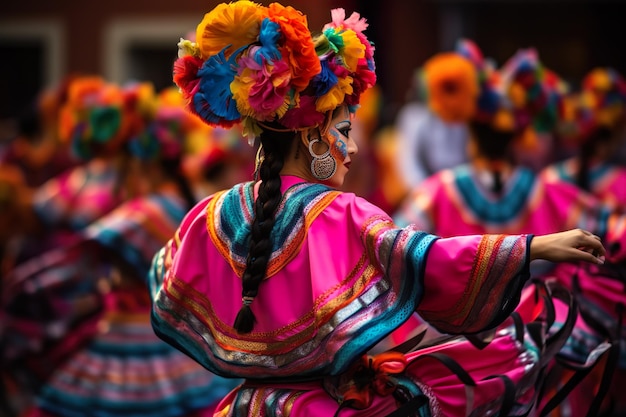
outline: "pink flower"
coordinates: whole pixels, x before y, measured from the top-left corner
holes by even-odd
[[[372,59],[374,50],[374,48],[363,33],[369,25],[364,17],[363,19],[358,12],[353,12],[347,20],[345,17],[345,9],[341,8],[331,10],[331,14],[332,22],[325,25],[324,30],[328,28],[337,28],[350,29],[354,31],[361,42],[366,48],[365,53],[366,60]]]
[[[240,64],[252,70],[250,77],[253,82],[249,91],[249,104],[255,115],[258,120],[270,120],[277,116],[280,117],[284,114],[288,106],[287,94],[290,88],[291,72],[288,64],[282,60],[276,61],[273,65],[269,65],[263,57],[261,66],[249,57],[243,57]]]
[[[301,95],[298,107],[292,108],[287,111],[280,121],[281,124],[287,128],[291,129],[295,129],[320,125],[324,122],[324,114],[316,111],[316,97],[311,96]]]

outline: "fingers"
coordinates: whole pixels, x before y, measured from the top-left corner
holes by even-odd
[[[581,229],[582,234],[579,249],[588,254],[592,256],[590,257],[585,255],[586,260],[589,262],[603,264],[605,259],[606,250],[602,244],[600,237],[589,232]]]
[[[605,261],[605,257],[602,255],[598,255],[592,252],[579,250],[578,258],[582,261],[588,262],[590,263],[602,265]]]

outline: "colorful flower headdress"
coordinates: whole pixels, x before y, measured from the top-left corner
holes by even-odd
[[[575,143],[579,143],[588,139],[595,130],[603,127],[612,130],[626,115],[626,82],[618,72],[611,68],[595,68],[583,78],[580,90],[569,94],[564,98],[563,105],[561,109],[558,131],[561,138]]]
[[[492,86],[494,73],[493,66],[490,61],[485,59],[482,53],[475,43],[466,39],[460,39],[457,43],[454,51],[436,54],[426,62],[421,71],[422,85],[429,107],[443,120],[449,122],[466,122],[475,118],[484,119],[491,117],[496,112],[498,99]]]
[[[500,71],[502,79],[502,88],[503,92],[510,103],[514,118],[516,130],[520,131],[531,126],[536,132],[549,132],[555,127],[564,96],[569,91],[569,86],[552,71],[548,69],[540,62],[536,50],[531,48],[518,50],[515,55],[508,60]]]
[[[68,88],[67,100],[61,109],[59,115],[59,134],[60,140],[69,145],[76,156],[83,159],[89,159],[104,151],[108,152],[117,146],[124,138],[128,132],[128,121],[124,116],[124,109],[125,101],[123,92],[117,85],[106,82],[98,76],[84,76],[73,80]]]
[[[134,136],[129,143],[129,149],[132,155],[141,159],[175,159],[180,157],[183,152],[187,136],[198,130],[204,125],[197,116],[189,112],[184,106],[184,101],[180,92],[174,87],[163,89],[154,99],[154,107],[152,111],[145,107],[146,114],[150,114],[145,126],[138,135]]]
[[[425,88],[430,108],[445,121],[458,122],[476,122],[489,125],[495,130],[503,132],[521,132],[530,128],[536,131],[547,132],[554,128],[563,97],[568,89],[567,85],[555,74],[540,63],[536,51],[532,49],[524,49],[517,52],[501,69],[497,69],[492,61],[485,59],[477,45],[470,40],[462,39],[457,42],[455,51],[436,55],[424,65]]]
[[[582,82],[582,105],[592,113],[595,125],[611,128],[615,126],[619,120],[623,118],[626,105],[626,81],[617,71],[612,68],[595,68],[586,75]]]
[[[196,32],[196,42],[183,39],[179,42],[179,56],[174,65],[174,81],[181,91],[189,109],[211,126],[230,127],[240,122],[249,141],[261,133],[259,123],[277,123],[292,131],[322,124],[326,113],[345,103],[355,112],[362,92],[374,85],[376,80],[372,46],[363,33],[368,24],[356,12],[346,19],[344,9],[332,10],[332,22],[326,25],[320,35],[312,36],[308,28],[306,16],[292,7],[274,3],[266,7],[248,0],[241,0],[233,3],[222,3],[205,15]]]

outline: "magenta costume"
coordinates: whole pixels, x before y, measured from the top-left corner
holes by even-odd
[[[622,211],[626,211],[626,167],[609,163],[596,163],[591,166],[588,175],[590,181],[589,188],[590,192],[605,204]],[[576,173],[578,170],[579,163],[577,158],[572,158],[554,164],[546,168],[543,173],[545,180],[551,182],[567,182],[572,184],[576,184]]]
[[[611,208],[602,206],[597,200],[572,184],[551,182],[524,167],[517,167],[508,179],[501,195],[497,196],[482,184],[479,178],[480,172],[467,165],[462,165],[454,169],[444,170],[428,179],[411,193],[394,216],[394,220],[400,225],[414,224],[419,228],[441,236],[489,233],[520,233],[547,234],[579,227],[591,231],[612,242],[621,238],[621,234],[609,227],[610,222],[620,220],[616,216],[611,217]]]
[[[525,168],[516,167],[506,184],[501,196],[496,196],[479,181],[480,172],[467,165],[443,171],[429,178],[409,196],[393,219],[400,225],[414,223],[418,227],[443,236],[463,234],[492,233],[524,233],[547,234],[579,227],[593,232],[601,237],[607,249],[607,265],[624,259],[624,249],[626,245],[626,218],[611,206],[605,205],[570,182],[556,180],[555,174],[564,172],[566,165],[547,170],[538,175]],[[580,308],[580,315],[570,337],[558,356],[582,365],[599,352],[595,349],[602,349],[608,334],[615,334],[618,320],[617,307],[626,303],[626,294],[618,272],[592,265],[562,263],[549,270],[544,269],[538,272],[551,279],[555,279],[573,292]],[[588,403],[575,403],[577,396],[573,394],[567,401],[584,415],[589,407]],[[557,306],[557,321],[563,321],[565,312]],[[619,361],[621,368],[625,366],[626,355],[622,354]],[[401,337],[412,328],[408,325],[397,337]],[[417,327],[419,320],[414,317],[412,327]],[[626,328],[622,326],[621,335],[625,334]],[[601,170],[595,178],[601,178]],[[612,176],[606,172],[605,178]]]
[[[247,182],[206,198],[188,213],[175,235],[156,256],[148,279],[154,301],[152,320],[156,333],[219,376],[247,378],[245,383],[230,393],[219,406],[215,416],[334,415],[355,380],[354,368],[369,350],[417,311],[440,331],[451,333],[470,333],[492,328],[504,321],[515,306],[528,276],[528,236],[472,236],[444,239],[409,228],[399,229],[383,211],[351,193],[343,193],[319,184],[311,184],[293,176],[282,176],[283,200],[279,206],[272,235],[272,252],[266,276],[251,307],[258,321],[250,334],[237,334],[232,326],[242,302],[241,275],[245,265],[256,184]],[[402,355],[401,364],[393,368],[393,386],[415,398],[421,396],[428,399],[429,409],[420,411],[426,415],[463,415],[472,410],[480,415],[487,410],[500,410],[507,384],[498,378],[488,378],[503,369],[511,370],[518,402],[511,414],[521,413],[532,405],[534,376],[538,368],[538,353],[529,341],[518,342],[504,330],[481,364],[472,363],[462,338],[429,349],[466,362],[476,382],[470,399],[465,397],[466,388],[457,376],[439,362],[419,359],[425,351]],[[379,416],[390,412],[403,403],[397,390],[369,390],[378,383],[372,380],[364,389],[368,393],[357,411],[347,406],[339,415]]]
[[[85,339],[78,345],[74,344],[66,359],[56,367],[37,395],[37,409],[30,416],[91,416],[106,417],[118,416],[167,417],[190,416],[197,417],[211,415],[218,401],[240,381],[214,376],[190,358],[157,337],[150,323],[151,298],[144,281],[153,255],[174,232],[185,212],[184,201],[175,193],[164,192],[128,201],[84,230],[83,241],[73,248],[80,248],[81,256],[91,260],[90,269],[83,269],[80,278],[84,283],[108,281],[111,289],[101,292],[103,307],[95,326],[76,328],[62,342],[71,344],[76,337]],[[52,282],[37,282],[45,290],[55,288]],[[46,278],[46,274],[32,277],[31,281],[40,281]]]

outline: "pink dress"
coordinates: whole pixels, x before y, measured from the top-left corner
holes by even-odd
[[[521,416],[533,406],[536,393],[535,386],[543,361],[541,348],[505,321],[517,303],[528,275],[528,235],[496,235],[441,238],[411,228],[398,228],[385,212],[351,193],[344,193],[288,175],[282,178],[283,197],[272,234],[272,251],[266,276],[251,307],[257,319],[253,332],[241,336],[231,327],[241,306],[241,275],[244,270],[256,188],[253,183],[245,183],[206,198],[188,213],[173,238],[156,255],[148,282],[154,299],[152,320],[156,333],[218,375],[245,378],[245,382],[222,400],[215,416],[330,416],[337,415],[382,416],[407,404],[425,415],[446,416],[485,415],[498,412]],[[417,311],[440,331],[448,333],[473,333],[500,325],[493,342],[486,347],[486,354],[477,359],[478,350],[464,338],[451,336],[433,345],[404,354],[398,352],[369,357],[364,355]]]
[[[210,373],[194,360],[156,336],[150,322],[151,298],[144,280],[154,254],[174,232],[186,211],[184,201],[176,192],[167,191],[128,201],[84,229],[80,243],[61,251],[68,254],[77,253],[78,259],[87,260],[80,269],[73,269],[76,259],[70,256],[65,264],[61,259],[47,270],[40,270],[17,288],[11,287],[13,293],[21,288],[24,301],[33,302],[39,293],[58,309],[48,312],[52,318],[55,312],[62,324],[72,324],[65,316],[72,316],[72,307],[76,302],[75,288],[82,286],[84,294],[91,294],[100,299],[102,308],[89,319],[83,318],[59,339],[57,348],[42,352],[41,365],[54,365],[37,391],[36,406],[27,412],[29,417],[131,416],[154,417],[204,417],[212,415],[218,401],[241,381],[219,377]],[[29,322],[28,318],[13,309],[8,322],[12,333],[7,340],[13,341],[26,331],[19,325]],[[41,327],[49,327],[50,322],[42,322]],[[61,350],[65,354],[58,361]],[[23,355],[30,359],[36,355]]]
[[[573,345],[571,354],[588,350],[609,334],[615,339],[619,328],[621,339],[612,343],[619,344],[620,355],[610,366],[614,366],[615,370],[611,385],[613,392],[611,398],[614,402],[615,409],[622,413],[626,411],[626,400],[617,387],[623,387],[626,382],[626,326],[618,327],[619,311],[621,311],[621,322],[626,324],[626,267],[623,262],[621,264],[598,267],[592,266],[578,267],[571,265],[562,265],[554,272],[560,281],[574,289],[578,300],[581,312],[585,320],[577,332],[577,344]],[[621,212],[626,212],[626,167],[608,163],[596,163],[591,166],[588,174],[590,192],[603,203]],[[542,177],[547,182],[555,184],[575,184],[578,167],[578,158],[573,158],[548,166],[544,171]],[[590,392],[596,391],[601,381],[602,375],[597,373],[586,379],[580,390]],[[572,409],[586,409],[585,404],[573,403]],[[578,395],[572,395],[571,403]]]
[[[571,184],[548,181],[542,176],[538,176],[528,169],[520,167],[516,168],[507,181],[502,193],[499,197],[483,185],[479,178],[481,174],[469,165],[443,171],[429,178],[411,193],[393,218],[400,225],[415,224],[418,228],[440,236],[450,236],[489,233],[520,233],[547,234],[579,227],[593,232],[605,238],[605,242],[623,241],[623,230],[619,226],[622,218],[612,215],[610,208],[600,205],[597,199]]]
[[[484,233],[520,233],[547,234],[579,227],[600,235],[608,250],[616,246],[619,250],[610,252],[607,263],[623,261],[626,245],[626,218],[612,207],[603,205],[591,195],[583,192],[569,181],[555,181],[556,168],[536,175],[526,168],[516,168],[507,181],[502,194],[497,196],[483,185],[479,178],[481,173],[467,164],[453,169],[443,171],[429,178],[408,197],[393,219],[400,225],[414,224],[419,228],[443,236]],[[595,302],[595,306],[589,309],[599,322],[607,326],[616,322],[616,306],[626,303],[626,293],[623,289],[623,283],[613,277],[614,273],[603,272],[586,264],[563,264],[555,265],[545,264],[533,273],[554,279],[575,292],[580,307]],[[558,356],[582,365],[600,349],[608,336],[591,328],[580,316],[571,336]],[[401,339],[420,323],[419,317],[413,317],[410,322],[393,335],[395,339]],[[582,406],[580,402],[574,406],[584,415],[592,399],[588,396],[570,395],[572,399],[585,397],[588,401]],[[565,313],[557,310],[557,320],[562,320]],[[580,296],[580,291],[586,292],[585,301]],[[622,362],[626,359],[626,355],[622,355]],[[571,282],[577,276],[576,283]]]
[[[605,204],[626,212],[626,167],[614,164],[604,163],[598,163],[591,166],[588,175],[590,179],[589,189],[591,193]],[[554,164],[544,169],[543,176],[547,182],[559,183],[564,182],[575,184],[579,164],[577,158],[572,158]]]

